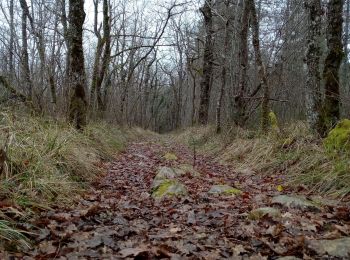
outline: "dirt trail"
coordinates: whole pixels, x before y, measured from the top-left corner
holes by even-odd
[[[167,166],[175,168],[184,163],[191,164],[193,160],[191,151],[186,148],[169,142],[162,145],[150,143],[134,143],[111,164],[107,175],[97,182],[94,190],[85,196],[78,206],[72,209],[61,209],[46,213],[34,223],[40,228],[40,236],[36,238],[37,245],[34,250],[26,253],[28,259],[109,259],[160,259],[164,258],[181,259],[220,259],[224,258],[237,259],[277,259],[282,256],[294,256],[307,259],[319,258],[330,259],[346,259],[347,252],[342,255],[326,256],[331,253],[312,245],[314,239],[336,239],[349,236],[350,229],[349,203],[330,203],[319,208],[290,208],[272,204],[271,199],[276,195],[296,193],[296,191],[284,186],[281,176],[266,176],[252,172],[236,173],[233,168],[221,165],[212,158],[203,156],[197,156],[196,169],[201,176],[195,177],[188,173],[180,177],[179,181],[187,187],[188,196],[166,198],[159,201],[151,197],[151,184],[160,167]],[[207,194],[212,185],[223,183],[240,189],[243,193],[237,196]],[[262,216],[253,221],[248,218],[251,210],[272,205],[282,213],[277,217],[268,215]],[[176,154],[178,160],[167,160],[163,157],[168,151]],[[346,250],[347,246],[339,248],[337,243],[337,251]],[[283,185],[283,191],[278,191],[278,185]],[[299,193],[307,192],[300,189]]]

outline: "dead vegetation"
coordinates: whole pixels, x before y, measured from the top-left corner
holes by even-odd
[[[0,225],[0,237],[14,241],[23,241],[24,236],[16,229],[37,213],[55,206],[67,206],[79,199],[82,192],[90,188],[91,182],[96,180],[105,170],[104,163],[111,160],[119,151],[123,150],[125,144],[130,140],[134,140],[149,133],[140,129],[126,129],[106,124],[102,122],[90,124],[84,132],[80,132],[69,126],[63,121],[57,121],[40,117],[34,117],[27,114],[17,114],[3,111],[0,115],[0,138],[4,153],[4,158],[0,189],[0,218],[4,220]]]
[[[335,196],[346,196],[350,191],[350,165],[345,151],[336,154],[330,153],[325,149],[323,140],[312,135],[306,124],[302,122],[297,122],[284,127],[277,132],[272,130],[268,135],[263,135],[257,131],[251,130],[244,130],[240,128],[232,128],[219,135],[215,134],[215,127],[193,127],[175,135],[175,139],[188,145],[195,146],[199,152],[205,153],[216,157],[218,161],[227,164],[232,164],[238,172],[253,171],[257,173],[266,174],[279,173],[286,176],[290,185],[305,185],[312,192],[319,192]]]

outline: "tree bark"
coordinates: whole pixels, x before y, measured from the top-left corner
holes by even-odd
[[[343,71],[342,76],[343,74],[343,84],[348,94],[350,90],[349,87],[349,64],[348,60],[349,56],[349,51],[348,47],[349,41],[349,36],[350,16],[350,0],[346,0],[346,6],[345,19],[344,38],[344,54]]]
[[[329,129],[335,126],[340,117],[339,77],[339,70],[344,54],[342,40],[342,27],[343,17],[342,19],[343,4],[343,0],[329,0],[328,7],[328,26],[327,30],[328,36],[327,38],[328,54],[325,61],[323,75],[325,86],[325,99],[323,109],[321,134],[325,135]]]
[[[104,34],[103,35],[105,44],[104,48],[104,52],[102,58],[101,65],[101,69],[100,69],[96,87],[97,89],[97,97],[99,111],[100,110],[106,111],[106,105],[104,104],[101,90],[102,86],[102,83],[107,72],[108,67],[110,62],[111,48],[111,40],[110,35],[111,29],[109,13],[109,9],[108,0],[103,0],[103,30]]]
[[[9,52],[9,73],[11,82],[13,80],[15,75],[14,58],[14,41],[15,33],[14,14],[14,0],[10,0],[10,23],[10,33]]]
[[[22,77],[22,81],[25,86],[26,94],[28,98],[28,101],[30,102],[32,101],[33,93],[33,85],[31,80],[29,64],[28,46],[27,27],[27,16],[25,10],[22,10],[22,53],[21,57]]]
[[[226,86],[227,70],[227,58],[229,47],[229,41],[230,33],[229,29],[230,21],[230,17],[226,17],[225,29],[224,50],[222,54],[222,60],[221,81],[221,86],[219,91],[219,95],[217,100],[216,109],[216,133],[220,133],[222,129],[221,119],[222,107],[223,99]],[[226,11],[228,11],[229,7],[229,1],[226,1],[225,4]]]
[[[72,124],[79,130],[83,129],[86,125],[87,104],[85,92],[85,75],[84,64],[83,41],[83,26],[85,18],[84,5],[84,0],[69,0],[69,31],[70,49],[69,53],[70,57],[70,82],[73,92],[71,98],[69,114],[69,119]]]
[[[245,96],[247,89],[247,85],[248,79],[247,75],[248,65],[248,40],[249,18],[250,9],[249,5],[249,1],[243,1],[243,12],[241,21],[240,42],[239,64],[240,64],[239,80],[239,84],[238,93],[235,97],[235,115],[234,120],[237,125],[243,126],[247,119],[246,110],[246,105]]]
[[[211,80],[213,76],[213,35],[212,37],[213,31],[213,16],[211,8],[212,0],[206,0],[204,6],[200,10],[204,18],[205,27],[206,31],[206,37],[204,49],[203,65],[202,78],[200,84],[200,94],[199,117],[199,124],[207,124],[208,122],[209,105],[210,97],[211,84]]]
[[[321,7],[321,0],[306,0],[305,4],[308,14],[308,33],[307,37],[308,45],[308,49],[306,55],[305,60],[308,70],[306,97],[306,106],[307,120],[310,126],[315,132],[319,132],[320,125],[321,101],[321,86],[320,63],[320,58],[322,54],[320,45],[321,43],[321,17],[322,12]]]
[[[251,14],[251,18],[252,38],[255,55],[255,59],[258,70],[260,81],[261,88],[263,89],[263,96],[261,106],[261,127],[263,132],[267,132],[269,124],[269,115],[270,107],[269,103],[270,99],[270,91],[267,78],[266,72],[266,68],[263,62],[261,52],[260,45],[260,41],[259,24],[258,17],[254,0],[249,0],[250,9]]]
[[[104,100],[102,96],[102,84],[107,70],[110,62],[111,46],[110,31],[111,31],[110,24],[109,9],[108,0],[103,0],[103,36],[101,36],[97,28],[98,26],[97,22],[98,10],[98,1],[94,2],[95,6],[95,23],[94,30],[98,40],[96,52],[92,79],[90,97],[90,107],[92,108],[94,107],[95,95],[96,93],[97,105],[97,110],[101,111],[105,110]]]

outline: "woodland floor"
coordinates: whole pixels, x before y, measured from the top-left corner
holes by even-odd
[[[201,177],[194,177],[187,173],[179,179],[188,188],[188,196],[168,198],[158,201],[150,196],[152,182],[160,166],[175,167],[182,163],[193,164],[193,154],[188,148],[171,142],[154,142],[133,143],[109,165],[108,173],[95,183],[93,191],[87,193],[76,208],[62,208],[43,214],[34,224],[40,228],[40,236],[36,238],[36,247],[25,254],[27,259],[164,259],[277,259],[283,256],[293,256],[306,259],[350,259],[346,257],[347,246],[335,245],[329,249],[312,246],[313,240],[337,240],[350,236],[349,202],[330,202],[319,210],[312,210],[305,208],[290,208],[274,205],[283,215],[278,219],[267,216],[257,220],[249,220],[247,217],[251,210],[262,207],[272,207],[271,198],[276,195],[287,194],[309,195],[304,187],[292,187],[285,186],[283,177],[277,174],[268,176],[250,171],[238,173],[233,166],[222,166],[213,158],[197,155],[196,168]],[[223,183],[240,188],[244,194],[236,196],[209,195],[208,191],[212,185]],[[178,159],[173,161],[165,160],[163,155],[170,151],[177,155]],[[343,253],[332,256],[332,250]],[[283,191],[277,189],[278,185],[283,185]],[[19,258],[23,257],[23,253],[14,256]],[[284,259],[297,259],[292,257]]]

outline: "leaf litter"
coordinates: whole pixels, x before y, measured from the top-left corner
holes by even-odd
[[[193,160],[191,151],[185,147],[171,142],[160,145],[155,142],[146,142],[131,144],[110,166],[108,173],[95,183],[93,190],[84,196],[79,203],[72,208],[60,208],[43,212],[34,222],[36,227],[33,248],[21,253],[0,253],[1,258],[12,256],[19,259],[187,259],[277,259],[289,256],[295,256],[289,259],[350,259],[350,246],[342,243],[348,243],[350,232],[350,211],[349,200],[336,203],[327,203],[317,207],[321,210],[310,210],[310,207],[291,207],[290,204],[276,203],[280,195],[302,198],[307,202],[307,196],[298,191],[298,187],[293,188],[285,185],[281,175],[267,176],[250,171],[244,173],[236,172],[233,167],[219,164],[212,158],[198,154],[194,170],[200,174],[182,174],[176,179],[187,187],[188,192],[187,196],[171,196],[158,200],[152,199],[152,184],[158,171],[162,167],[174,168],[192,164]],[[215,185],[228,185],[243,191],[238,194],[212,194],[207,192]],[[251,212],[261,212],[258,217],[250,218]],[[278,212],[278,217],[271,216],[271,212]]]

